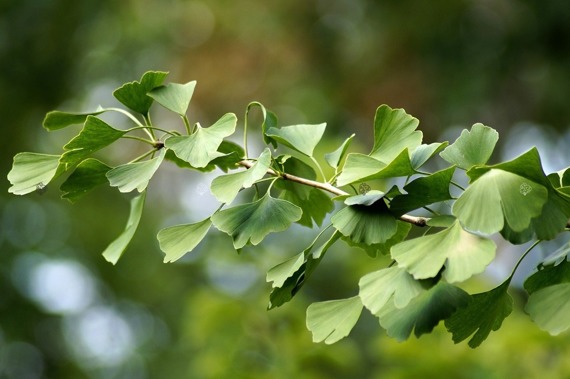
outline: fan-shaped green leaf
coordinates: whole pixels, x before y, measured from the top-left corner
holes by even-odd
[[[295,205],[287,201],[273,198],[267,192],[262,198],[254,202],[233,207],[214,214],[211,218],[214,225],[220,230],[232,236],[235,249],[239,249],[250,243],[255,246],[262,241],[268,233],[282,231],[288,228],[290,224],[300,219],[303,211]]]
[[[167,72],[149,71],[144,73],[140,81],[134,81],[123,85],[113,92],[113,96],[123,104],[134,111],[144,115],[147,115],[153,101],[153,99],[147,95],[148,92],[161,85],[168,74]]]
[[[324,342],[327,344],[332,344],[347,336],[355,325],[359,318],[363,307],[359,297],[355,296],[347,299],[327,301],[311,304],[307,309],[307,328],[313,333],[313,342]]]
[[[436,154],[440,152],[448,146],[448,142],[443,142],[441,143],[423,144],[419,146],[412,152],[411,161],[412,166],[416,171],[422,166],[432,157]]]
[[[211,187],[211,191],[219,202],[228,204],[234,200],[241,188],[249,188],[257,181],[261,179],[266,173],[271,163],[271,154],[269,149],[265,148],[253,166],[247,170],[239,172],[216,177],[212,182]]]
[[[439,154],[444,159],[450,163],[455,164],[459,167],[467,170],[476,165],[484,164],[488,161],[492,154],[499,137],[498,133],[493,129],[482,124],[478,123],[473,125],[470,131],[464,130],[456,141]]]
[[[185,84],[171,83],[156,87],[146,94],[164,107],[182,116],[186,114],[192,96],[196,85],[196,81],[192,81]]]
[[[496,246],[493,241],[474,235],[463,230],[459,223],[455,222],[453,226],[437,233],[416,238],[402,242],[392,247],[391,252],[393,258],[397,261],[399,266],[405,268],[417,279],[435,278],[445,263],[446,270],[442,274],[448,282],[461,282],[478,273],[482,272],[489,263],[494,259]]]
[[[388,211],[383,199],[381,199],[370,206],[356,205],[346,206],[331,217],[332,225],[345,236],[355,243],[363,243],[367,245],[380,244],[384,243],[394,236],[397,230],[397,226],[396,219]]]
[[[157,157],[141,162],[129,163],[122,165],[116,167],[107,172],[106,176],[108,179],[111,186],[118,187],[119,191],[124,193],[133,191],[135,189],[142,193],[145,190],[150,180],[161,164],[164,158],[166,149],[162,149]]]
[[[63,193],[61,197],[67,199],[72,203],[76,201],[81,197],[96,187],[108,182],[106,174],[111,168],[98,160],[90,158],[79,163],[73,172],[60,187],[60,189]]]
[[[304,124],[281,127],[282,128],[271,127],[266,131],[266,135],[279,143],[312,158],[314,149],[322,137],[326,128],[326,123],[321,124]]]
[[[419,124],[418,120],[405,112],[403,109],[393,109],[386,105],[383,105],[377,108],[374,121],[374,143],[372,151],[369,155],[383,162],[390,162],[394,160],[400,155],[402,151],[408,149],[412,151],[420,145],[422,140],[422,132],[416,130]]]
[[[237,119],[236,115],[232,113],[228,113],[221,118],[209,128],[203,128],[198,125],[196,132],[191,135],[183,136],[173,136],[166,139],[165,146],[173,150],[176,155],[181,159],[187,162],[192,166],[198,168],[206,167],[211,161],[223,155],[218,149],[224,138],[233,134],[237,123]]]
[[[142,211],[144,207],[146,192],[142,192],[141,194],[131,200],[130,207],[130,213],[124,230],[105,250],[102,254],[105,259],[112,264],[116,264],[132,239],[138,227],[142,215]]]
[[[278,307],[291,300],[307,281],[320,263],[328,250],[340,237],[340,233],[336,230],[327,241],[314,250],[313,249],[317,241],[318,237],[300,254],[293,257],[269,270],[267,274],[267,282],[273,282],[273,289],[270,295],[270,302],[268,308],[271,309]]]
[[[531,219],[540,215],[549,193],[545,187],[528,179],[509,172],[497,169],[491,169],[469,186],[454,204],[453,213],[467,229],[487,234],[502,231],[505,221],[513,231],[518,232],[525,230],[530,226]]]
[[[59,162],[61,156],[27,152],[15,154],[13,161],[13,165],[7,177],[12,186],[7,191],[17,195],[23,195],[44,188],[58,173],[58,168],[61,169]]]
[[[342,172],[337,179],[337,185],[342,186],[360,181],[388,178],[413,175],[415,172],[411,164],[408,150],[402,150],[400,154],[387,164],[375,158],[366,155],[355,153],[348,154]]]
[[[508,280],[501,285],[490,291],[473,295],[472,300],[466,307],[461,308],[449,318],[445,320],[445,325],[448,331],[452,333],[454,342],[458,343],[468,338],[473,335],[467,344],[472,348],[478,347],[489,335],[493,331],[497,331],[501,326],[504,319],[509,316],[512,311],[513,304],[513,300],[507,292],[510,280]]]
[[[337,169],[340,165],[342,160],[346,154],[346,152],[355,135],[353,134],[345,140],[339,148],[334,151],[330,153],[325,154],[325,160],[332,168]]]
[[[459,288],[444,282],[440,282],[428,290],[413,298],[406,307],[399,309],[393,303],[389,302],[377,313],[381,326],[386,330],[388,335],[400,341],[408,339],[413,329],[416,338],[426,333],[430,333],[439,322],[448,318],[458,309],[466,306],[471,299],[469,295]]]
[[[83,160],[94,152],[107,146],[119,139],[125,134],[125,131],[118,130],[112,127],[100,119],[94,116],[88,116],[81,132],[64,146],[65,153],[61,156],[61,162],[68,166],[72,166]]]
[[[405,194],[394,197],[390,203],[390,207],[391,211],[397,214],[403,214],[430,204],[447,200],[453,199],[449,192],[449,188],[452,177],[455,170],[455,165],[425,177],[421,177],[404,186]]]
[[[106,111],[103,109],[92,112],[82,113],[71,113],[60,111],[52,111],[47,113],[43,121],[43,127],[49,131],[61,129],[71,125],[79,124],[83,124],[88,116],[96,116]]]
[[[390,267],[370,273],[362,277],[359,282],[360,291],[359,295],[363,304],[373,314],[377,314],[388,302],[392,302],[396,308],[404,308],[412,299],[420,294],[425,290],[419,282],[415,280],[405,269],[398,267]]]
[[[383,255],[389,255],[391,247],[399,243],[405,239],[408,235],[411,229],[412,225],[409,223],[397,220],[397,229],[396,233],[385,242],[380,244],[374,244],[368,245],[364,243],[356,243],[351,240],[347,237],[341,237],[349,246],[357,247],[365,251],[370,257],[374,258],[378,256],[378,254]]]
[[[531,294],[525,307],[525,311],[529,314],[532,320],[537,324],[539,328],[548,332],[552,335],[557,335],[567,330],[570,326],[570,319],[568,316],[570,313],[570,283],[561,283],[541,289]]]
[[[173,262],[177,260],[195,248],[205,237],[212,224],[210,217],[197,223],[178,225],[163,229],[158,232],[157,237],[161,249],[165,254],[164,263]]]

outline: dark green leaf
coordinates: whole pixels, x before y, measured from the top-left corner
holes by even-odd
[[[93,112],[81,113],[71,113],[59,111],[52,111],[47,113],[43,121],[43,127],[49,131],[61,129],[71,125],[80,124],[84,123],[88,116],[96,116],[106,111],[102,109]]]
[[[498,287],[490,291],[473,295],[472,300],[466,307],[461,308],[449,318],[445,320],[445,325],[448,331],[452,333],[454,342],[458,343],[468,338],[473,335],[467,344],[472,348],[478,347],[489,335],[493,331],[497,331],[501,326],[504,319],[512,313],[513,300],[507,292],[510,283],[510,279]]]
[[[389,255],[391,247],[399,243],[405,239],[408,235],[411,229],[412,225],[409,223],[397,220],[397,232],[384,243],[368,245],[364,243],[356,243],[351,240],[347,237],[342,237],[343,241],[344,241],[350,246],[357,247],[365,251],[370,257],[374,258],[378,256],[378,254],[383,255]]]
[[[469,295],[459,288],[444,282],[440,282],[428,290],[413,298],[406,307],[399,309],[393,303],[389,302],[379,311],[377,315],[380,321],[380,325],[386,330],[388,335],[400,341],[408,339],[413,329],[416,338],[423,334],[430,333],[439,322],[448,318],[458,309],[466,306],[471,299]]]
[[[277,128],[274,127],[270,128],[266,131],[266,135],[273,140],[307,156],[312,157],[314,149],[322,137],[326,128],[326,123],[320,124],[304,124],[288,126]]]
[[[109,145],[122,137],[126,132],[117,130],[95,116],[88,116],[81,132],[64,146],[65,153],[61,156],[61,163],[65,164],[69,167],[78,163],[96,151],[101,149]]]
[[[535,292],[550,286],[562,283],[570,283],[570,263],[565,259],[557,265],[540,265],[537,272],[536,272],[527,278],[524,283],[524,289],[531,295]]]
[[[161,249],[165,254],[164,263],[173,262],[177,260],[195,248],[205,237],[212,224],[209,218],[196,223],[179,225],[166,228],[159,231],[157,237]]]
[[[109,262],[115,265],[131,241],[138,227],[142,215],[142,211],[144,207],[146,192],[142,192],[141,194],[131,200],[130,207],[130,213],[124,230],[105,250],[102,255]]]
[[[171,83],[156,87],[146,94],[164,107],[181,116],[185,116],[196,85],[196,81],[192,81],[185,84]]]
[[[96,187],[108,182],[106,174],[111,168],[105,164],[93,158],[89,158],[79,163],[73,172],[59,188],[63,192],[62,197],[73,203]]]
[[[459,138],[451,145],[446,148],[440,155],[443,159],[464,169],[467,170],[476,165],[485,164],[491,156],[499,136],[495,130],[482,124],[478,123],[472,126],[471,131],[463,130]]]
[[[446,169],[437,172],[428,176],[419,178],[406,185],[403,189],[408,193],[394,197],[390,203],[390,210],[396,214],[401,215],[430,204],[447,200],[453,199],[449,192],[449,186],[455,169],[455,165]]]
[[[149,71],[142,75],[141,81],[135,81],[125,84],[113,92],[114,97],[127,107],[143,115],[147,115],[153,101],[153,99],[147,95],[148,92],[161,85],[168,74],[167,72]]]
[[[494,259],[496,247],[495,243],[491,240],[480,237],[464,231],[457,221],[453,226],[437,233],[416,238],[402,242],[392,247],[391,252],[393,258],[397,261],[399,266],[406,268],[417,280],[436,277],[445,263],[445,270],[442,275],[448,282],[461,282],[475,274],[481,273],[490,262]]]
[[[119,191],[124,193],[133,191],[135,189],[142,193],[146,188],[151,178],[158,169],[164,158],[165,154],[165,149],[162,149],[157,157],[141,162],[129,163],[116,167],[107,172],[106,176],[108,179],[111,186],[118,187]]]
[[[422,139],[422,133],[416,130],[419,124],[418,120],[405,112],[403,109],[393,109],[386,105],[383,105],[377,108],[374,121],[374,145],[372,151],[369,155],[383,162],[390,162],[396,159],[404,150],[414,151],[421,143]]]
[[[347,336],[355,325],[359,318],[363,307],[359,297],[355,296],[347,299],[328,301],[310,304],[307,310],[307,328],[313,333],[313,342],[324,342],[327,344],[332,344]]]
[[[290,224],[300,219],[303,211],[295,205],[287,201],[273,198],[267,192],[262,198],[254,202],[237,206],[215,213],[211,218],[214,225],[220,230],[232,236],[235,249],[239,249],[250,243],[255,246],[262,241],[269,233],[282,231],[288,228]]]
[[[271,128],[276,128],[278,125],[278,119],[276,115],[272,112],[264,107],[261,103],[257,102],[253,102],[248,105],[246,111],[246,116],[248,115],[252,107],[258,106],[262,112],[263,120],[261,127],[262,131],[263,140],[266,145],[272,144],[273,148],[277,148],[277,142],[267,135],[266,132]]]
[[[355,135],[353,134],[345,140],[339,148],[332,152],[325,155],[325,160],[332,168],[337,169],[340,165],[343,159],[346,154],[347,150]]]
[[[13,165],[7,177],[12,186],[7,191],[17,195],[23,195],[44,188],[52,179],[58,175],[61,168],[59,160],[61,156],[27,152],[15,154],[13,161]]]
[[[382,244],[386,242],[395,235],[397,228],[396,219],[388,211],[383,199],[381,199],[371,206],[357,205],[347,206],[342,209],[332,216],[331,221],[334,227],[356,244],[363,243],[367,245]]]
[[[182,136],[172,136],[165,140],[165,147],[172,149],[179,158],[187,162],[193,167],[200,168],[205,168],[213,159],[223,156],[218,150],[224,138],[229,136],[234,133],[237,121],[237,117],[232,113],[228,113],[221,118],[209,128],[203,128],[198,125],[198,129],[192,135]]]

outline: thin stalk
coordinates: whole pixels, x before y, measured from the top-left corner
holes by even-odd
[[[510,279],[513,277],[520,264],[521,264],[524,259],[531,251],[535,247],[540,243],[543,241],[541,240],[537,240],[523,253],[521,257],[518,261],[513,270],[511,274]]]
[[[188,119],[186,115],[185,115],[181,117],[183,121],[188,135],[192,134],[192,130]]]
[[[128,162],[129,163],[135,163],[145,158],[150,155],[154,154],[157,150],[155,149],[148,151],[140,156]]]
[[[147,129],[152,131],[153,130],[159,131],[170,135],[179,135],[179,133],[171,131],[168,131],[164,129],[156,127],[138,126],[126,130],[125,132],[127,133],[138,130],[147,130]]]
[[[155,145],[155,142],[142,138],[134,136],[125,135],[120,138],[126,139],[130,139],[139,141],[144,143],[149,144],[153,146]]]
[[[120,113],[121,113],[129,118],[137,125],[142,128],[149,137],[153,142],[157,140],[156,139],[152,130],[150,131],[146,128],[144,126],[140,121],[129,112],[124,110],[120,108],[116,108],[112,107],[113,108],[106,108],[106,110],[113,111]],[[146,118],[145,117],[145,122],[147,122]]]

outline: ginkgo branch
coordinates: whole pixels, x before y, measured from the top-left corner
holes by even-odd
[[[345,196],[350,194],[326,182],[320,182],[312,180],[286,173],[278,173],[269,167],[267,174],[274,176],[279,176],[285,180],[287,180],[319,189],[323,190],[338,196]],[[400,220],[410,223],[417,226],[426,226],[428,218],[409,215],[405,214],[400,216]],[[254,165],[254,162],[249,160],[242,160],[238,164],[249,169]]]

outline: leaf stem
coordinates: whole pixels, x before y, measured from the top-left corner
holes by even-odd
[[[153,149],[151,150],[146,152],[140,156],[134,159],[127,163],[134,163],[139,161],[145,158],[150,155],[154,154],[157,150],[158,149]]]
[[[125,132],[128,133],[132,131],[139,130],[155,130],[171,135],[179,135],[179,133],[171,131],[168,131],[164,129],[156,127],[138,126],[126,130]]]
[[[523,253],[515,266],[508,280],[511,280],[513,277],[516,271],[524,259],[538,244],[542,242],[542,240],[537,240]]]
[[[183,121],[188,135],[190,135],[192,134],[192,130],[187,116],[185,115],[181,117]]]
[[[266,174],[279,177],[283,179],[320,189],[338,196],[343,196],[350,194],[328,183],[320,182],[311,180],[286,173],[278,173],[272,169],[268,169]],[[414,225],[423,227],[429,219],[424,217],[419,217],[405,214],[400,216],[400,220],[410,223]],[[253,166],[254,162],[250,160],[241,160],[238,164],[248,169]]]
[[[136,140],[144,143],[149,144],[153,146],[155,145],[155,142],[154,142],[150,140],[134,136],[125,135],[120,138]]]
[[[310,158],[316,166],[321,176],[322,180],[322,181],[326,181],[326,178],[323,171],[321,166],[316,159],[312,156]]]

